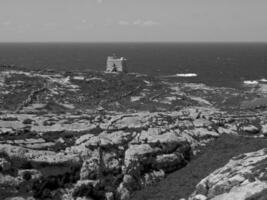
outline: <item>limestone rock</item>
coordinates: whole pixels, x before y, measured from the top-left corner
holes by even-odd
[[[99,169],[99,159],[97,157],[94,157],[90,158],[84,161],[81,168],[80,173],[80,179],[83,180],[90,179],[94,180],[98,178],[97,177]]]
[[[10,176],[12,175],[4,174],[0,173],[0,186],[10,186],[15,187],[20,185],[23,181],[22,179],[18,179],[17,177]]]
[[[123,184],[130,192],[140,189],[140,184],[138,178],[140,179],[141,178],[139,174],[139,177],[136,173],[135,175],[135,179],[134,176],[134,175],[125,174],[123,178]]]
[[[230,200],[244,200],[253,195],[264,190],[267,186],[267,180],[266,182],[267,173],[264,166],[266,166],[267,162],[267,149],[263,149],[258,151],[250,153],[243,154],[239,156],[233,158],[223,167],[216,170],[207,177],[202,180],[196,187],[196,190],[190,198],[192,200],[198,195],[205,195],[208,199],[217,200],[221,200],[225,199]]]
[[[14,129],[10,128],[1,127],[0,130],[0,135],[3,134],[10,134],[14,133]]]
[[[6,155],[12,164],[12,167],[19,168],[29,165],[37,169],[41,169],[46,176],[58,175],[73,171],[77,167],[81,166],[81,161],[79,156],[72,154],[57,153],[52,151],[34,150],[24,148],[6,144],[2,144],[0,147],[0,154]]]
[[[170,154],[167,154],[157,155],[155,161],[154,167],[159,170],[162,169],[166,172],[171,172],[177,169],[183,165],[184,163],[184,159],[182,154],[174,153]]]
[[[130,198],[130,193],[128,189],[124,186],[125,185],[121,183],[117,189],[117,196],[119,200],[129,200]]]
[[[233,124],[227,124],[223,127],[218,127],[218,128],[217,130],[220,135],[225,134],[229,134],[236,135],[237,133],[237,127]]]
[[[9,198],[4,200],[35,200],[35,198],[33,197],[13,197]]]
[[[199,139],[199,140],[203,139],[202,140],[211,138],[215,138],[219,137],[219,134],[217,132],[213,131],[209,131],[208,129],[204,128],[197,128],[191,131],[192,132],[192,136],[195,138]]]
[[[129,186],[134,184],[132,183],[136,183],[135,182],[134,178],[130,175],[129,174],[125,174],[123,178],[123,182],[125,185],[129,185]]]
[[[0,153],[1,153],[7,156],[15,163],[15,159],[23,161],[27,161],[35,163],[44,163],[57,164],[72,163],[74,164],[80,162],[79,158],[75,155],[71,155],[69,154],[65,155],[64,153],[57,153],[50,151],[42,151],[32,150],[24,148],[11,145],[3,144],[1,145],[0,146]]]
[[[19,170],[18,172],[18,176],[23,178],[23,179],[27,181],[32,180],[37,180],[41,178],[42,177],[42,173],[39,171],[35,169],[26,169],[22,170]]]
[[[78,145],[87,141],[92,137],[95,135],[91,134],[86,134],[84,135],[83,135],[75,141],[75,144]]]
[[[114,200],[114,194],[112,192],[108,192],[104,194],[106,195],[105,196],[106,200]]]
[[[171,80],[137,74],[108,74],[97,72],[56,72],[9,70],[0,67],[0,98],[2,109],[0,113],[0,185],[10,189],[12,195],[20,189],[41,199],[49,198],[69,200],[78,199],[102,199],[115,200],[119,199],[128,200],[132,192],[146,186],[151,185],[163,179],[165,174],[173,171],[184,165],[189,161],[192,152],[196,153],[200,148],[224,133],[231,134],[238,132],[236,124],[243,120],[231,115],[221,104],[228,105],[233,98],[250,98],[246,93],[242,94],[239,90],[208,87],[204,84],[178,83]],[[232,191],[233,186],[251,188],[261,188],[265,174],[264,170],[260,171],[259,175],[251,171],[240,162],[243,168],[250,172],[243,173],[234,171],[239,165],[229,169],[234,173],[214,178],[199,184],[196,191],[195,199],[215,198],[220,195],[225,195],[224,191]],[[251,134],[258,133],[257,126],[251,127],[243,127],[243,131]],[[267,134],[267,127],[263,125],[262,130],[263,134]],[[18,108],[16,113],[11,112],[13,106]],[[252,181],[251,185],[247,184],[247,180]],[[252,170],[256,167],[249,164]],[[254,180],[254,175],[260,182]],[[15,94],[21,98],[14,98]],[[218,109],[212,106],[217,105]]]
[[[94,189],[99,183],[98,181],[86,180],[82,180],[78,181],[75,185],[72,193],[72,195],[74,198],[81,197],[91,197],[92,193],[92,192]]]
[[[11,167],[11,163],[4,158],[0,158],[0,171],[8,171]]]
[[[193,125],[197,128],[204,128],[210,126],[212,124],[209,120],[203,119],[196,119],[193,121]]]
[[[158,148],[153,148],[148,144],[142,144],[138,145],[130,145],[130,147],[126,150],[125,154],[124,163],[126,166],[126,167],[130,165],[132,161],[139,160],[141,163],[142,161],[142,160],[149,156],[155,155],[155,154],[160,152],[161,150]]]
[[[256,134],[260,132],[260,129],[257,127],[253,125],[249,125],[241,127],[241,131],[242,131],[249,134]]]
[[[162,133],[162,132],[163,131],[157,128],[149,128],[147,131],[145,130],[144,129],[141,133],[133,142],[149,143],[150,144],[160,145],[161,148],[163,152],[168,153],[166,152],[171,152],[175,151],[177,147],[182,145],[186,145],[187,141],[184,137],[179,135],[179,129],[171,130]]]
[[[119,158],[119,156],[112,152],[105,152],[107,153],[102,153],[104,154],[103,156],[103,160],[105,171],[111,173],[115,173],[119,171],[121,167],[121,162]]]
[[[246,184],[242,185],[241,185],[238,187],[234,187],[228,192],[230,193],[225,193],[214,197],[212,200],[226,200],[224,199],[231,200],[246,200],[250,198],[251,196],[251,199],[255,199],[252,197],[257,194],[262,192],[262,191],[266,190],[267,184],[260,181],[256,181],[254,182],[250,182]],[[263,197],[266,198],[266,196]]]
[[[207,197],[203,195],[199,194],[195,196],[194,197],[192,200],[207,200]]]
[[[165,176],[165,172],[162,170],[158,170],[160,171],[154,171],[150,173],[146,173],[141,180],[141,184],[143,188],[144,187],[150,186],[162,180],[162,178],[163,180]]]

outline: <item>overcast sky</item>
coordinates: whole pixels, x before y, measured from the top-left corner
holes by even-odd
[[[149,42],[153,41],[198,42],[209,41],[207,42],[226,41],[244,41],[248,42],[259,41],[267,42],[267,0],[0,0],[0,42],[32,42],[36,41],[40,42],[53,41],[58,42],[62,41],[75,42],[103,42],[132,41]]]

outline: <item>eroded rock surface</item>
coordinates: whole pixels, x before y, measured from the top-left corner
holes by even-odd
[[[216,170],[203,180],[196,186],[196,190],[193,195],[188,199],[193,200],[198,199],[201,195],[203,199],[222,200],[239,200],[258,199],[263,198],[266,191],[267,185],[267,181],[266,177],[267,173],[266,169],[267,161],[267,149],[262,149],[262,150],[255,152],[243,154],[239,156],[232,158],[225,166],[221,168]]]
[[[78,73],[34,71],[25,70],[9,67],[0,69],[0,177],[0,196],[4,198],[47,199],[93,199],[128,200],[134,191],[144,188],[164,179],[166,175],[185,166],[190,160],[191,156],[196,154],[200,148],[224,134],[241,135],[245,137],[264,137],[266,133],[266,120],[264,116],[264,112],[246,111],[239,110],[239,104],[229,104],[234,100],[240,101],[251,98],[255,93],[244,93],[237,89],[209,87],[203,84],[189,83],[182,83],[166,78],[158,78],[137,74],[107,74],[99,72],[84,72]],[[246,115],[245,119],[235,116]]]

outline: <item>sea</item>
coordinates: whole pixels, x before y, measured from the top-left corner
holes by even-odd
[[[146,74],[154,76],[169,77],[176,81],[180,81],[202,83],[212,86],[223,87],[240,87],[245,84],[250,85],[256,84],[260,81],[267,82],[267,43],[0,43],[0,65],[14,65],[32,69],[47,69],[69,71],[104,71],[107,56],[112,55],[122,56],[127,58],[127,64],[130,72]]]

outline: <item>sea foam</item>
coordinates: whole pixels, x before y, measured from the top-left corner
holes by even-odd
[[[179,74],[176,74],[177,77],[197,77],[197,74],[195,73],[183,73]]]
[[[261,81],[259,82],[267,82],[267,79],[263,78],[259,80]]]
[[[259,82],[256,80],[246,80],[242,82],[245,84],[248,85],[257,85]]]

